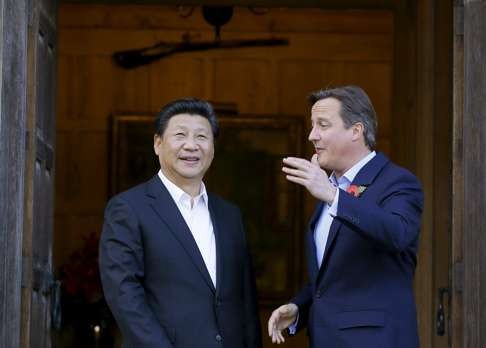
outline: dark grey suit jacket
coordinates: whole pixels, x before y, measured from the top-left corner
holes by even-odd
[[[125,347],[150,348],[182,347],[187,348],[209,348],[224,347],[228,348],[261,347],[261,334],[256,302],[255,283],[250,264],[242,221],[239,208],[209,193],[209,207],[215,235],[217,255],[217,288],[212,282],[196,243],[190,231],[171,196],[159,178],[155,176],[149,181],[120,194],[111,199],[106,208],[104,225],[100,243],[100,270],[105,297],[122,331]]]

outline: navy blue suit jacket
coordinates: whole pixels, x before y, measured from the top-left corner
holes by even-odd
[[[210,348],[214,347],[245,348],[261,347],[261,337],[256,300],[254,279],[252,273],[239,209],[212,194],[208,194],[209,208],[215,235],[217,255],[217,287],[214,286],[193,236],[169,193],[159,178],[156,176],[149,181],[112,198],[106,208],[104,225],[100,243],[100,270],[105,297],[122,331],[125,347],[149,348],[192,347]]]
[[[423,204],[423,195],[419,182],[411,173],[395,165],[380,152],[360,170],[352,184],[366,186],[366,190],[357,198],[341,189],[339,196],[338,210],[331,226],[322,265],[318,269],[314,236],[314,229],[324,203],[319,203],[311,220],[307,237],[307,258],[310,281],[292,301],[299,306],[299,317],[298,328],[307,327],[312,348],[322,347],[343,348],[415,348],[419,346],[415,306],[413,294],[413,279],[415,268],[421,215]]]

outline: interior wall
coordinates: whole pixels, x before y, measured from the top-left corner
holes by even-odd
[[[329,11],[314,9],[273,9],[264,15],[256,15],[245,8],[237,8],[231,22],[222,28],[222,39],[265,38],[273,36],[289,38],[290,46],[247,48],[178,54],[134,70],[123,70],[113,63],[111,56],[115,51],[150,46],[160,41],[180,41],[184,34],[195,40],[212,40],[214,36],[212,29],[203,19],[199,7],[188,18],[182,18],[176,7],[150,6],[138,6],[68,5],[60,6],[59,19],[58,95],[55,234],[54,255],[57,268],[69,261],[69,256],[81,247],[83,239],[92,233],[99,235],[102,226],[103,210],[109,196],[110,131],[110,116],[117,113],[132,114],[154,112],[171,99],[189,95],[217,102],[236,103],[238,113],[255,114],[301,115],[305,120],[307,133],[309,114],[305,97],[311,91],[319,88],[349,84],[356,84],[364,88],[371,97],[379,117],[378,147],[393,159],[391,116],[394,62],[394,17],[391,11]],[[304,222],[312,212],[314,201],[306,194]],[[302,334],[299,340],[290,340],[295,346],[304,347],[306,338]],[[305,153],[310,157],[312,151],[309,145]]]

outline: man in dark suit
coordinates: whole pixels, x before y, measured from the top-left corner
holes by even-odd
[[[413,288],[413,276],[415,271],[421,214],[423,205],[423,194],[417,178],[406,170],[397,166],[382,154],[374,152],[377,123],[375,113],[367,94],[360,87],[348,86],[341,88],[317,91],[310,95],[312,129],[308,138],[316,149],[311,161],[291,157],[284,159],[284,172],[288,180],[304,186],[319,202],[310,223],[306,241],[307,247],[309,282],[290,302],[276,309],[268,321],[268,332],[274,344],[285,341],[282,331],[288,328],[291,334],[307,326],[311,347],[348,348],[415,348],[419,346]],[[324,168],[332,173],[328,178]]]
[[[152,179],[112,198],[106,208],[104,225],[100,243],[100,269],[105,297],[123,334],[124,347],[149,348],[219,348],[253,348],[262,346],[254,283],[240,212],[237,207],[206,191],[202,180],[214,157],[214,141],[219,131],[213,108],[207,102],[191,98],[173,101],[164,107],[158,115],[154,140],[154,150],[159,159],[161,169]]]

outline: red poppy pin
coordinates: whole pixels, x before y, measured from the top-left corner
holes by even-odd
[[[357,198],[361,196],[362,193],[366,190],[367,186],[359,185],[351,185],[347,188],[346,192],[352,195]]]

